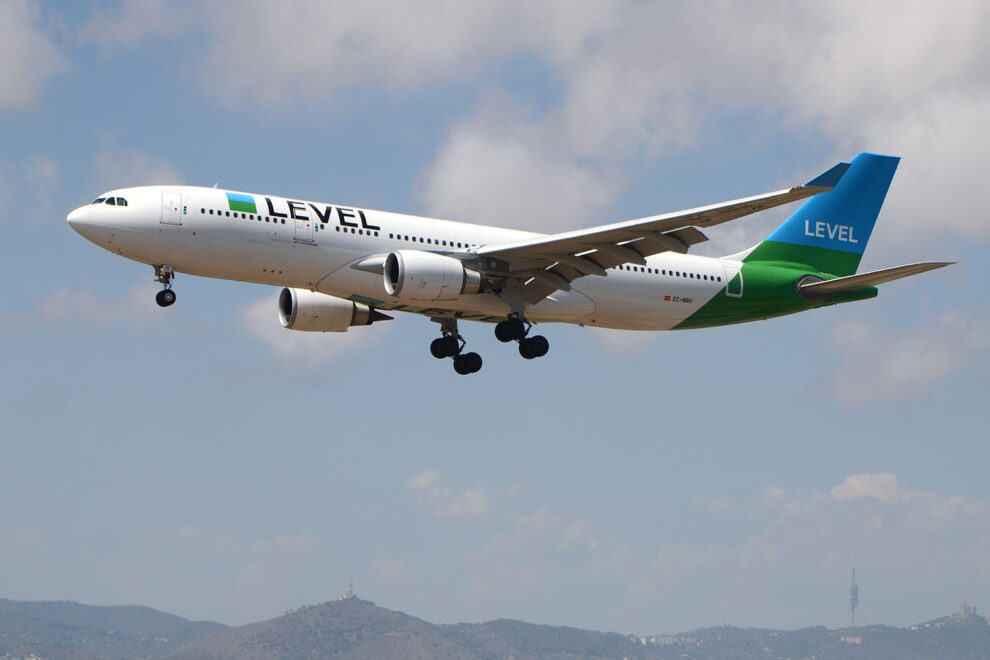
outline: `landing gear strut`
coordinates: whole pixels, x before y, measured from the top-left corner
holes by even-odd
[[[156,294],[156,301],[159,306],[163,307],[167,307],[175,303],[176,299],[176,294],[171,288],[171,282],[174,277],[174,272],[171,266],[163,265],[159,266],[155,266],[155,280],[163,285],[163,289]]]
[[[482,359],[480,355],[474,352],[463,353],[466,343],[458,332],[456,318],[433,318],[434,321],[440,323],[442,336],[431,342],[430,349],[432,355],[437,359],[452,358],[455,372],[462,375],[478,372],[482,366]]]
[[[549,349],[549,341],[541,335],[527,337],[532,326],[519,315],[510,315],[509,318],[496,324],[495,335],[498,340],[504,343],[516,340],[519,344],[519,354],[526,359],[532,359],[546,355]]]

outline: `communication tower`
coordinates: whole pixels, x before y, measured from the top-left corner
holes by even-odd
[[[851,612],[851,627],[855,628],[855,611],[858,604],[858,599],[859,587],[856,583],[855,578],[855,567],[852,570],[852,583],[850,587],[850,596],[849,600]]]

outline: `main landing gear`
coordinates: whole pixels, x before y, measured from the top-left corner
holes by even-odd
[[[533,359],[546,355],[549,349],[549,342],[543,335],[527,337],[532,326],[518,315],[512,315],[508,319],[495,324],[495,335],[498,340],[504,343],[512,341],[518,341],[520,355],[526,359]]]
[[[171,266],[164,265],[159,266],[155,266],[155,280],[163,285],[163,289],[156,294],[156,302],[161,307],[168,307],[175,303],[176,299],[176,294],[171,288],[171,282],[174,277],[174,272]]]
[[[430,346],[431,353],[436,359],[453,358],[454,372],[464,375],[478,372],[482,366],[482,357],[477,353],[473,352],[463,353],[466,342],[459,334],[457,328],[457,320],[453,318],[434,318],[433,320],[441,324],[442,337],[433,340]]]

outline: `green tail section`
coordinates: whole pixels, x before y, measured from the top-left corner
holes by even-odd
[[[834,294],[822,300],[810,301],[799,295],[797,285],[799,280],[809,274],[809,268],[793,262],[781,263],[767,261],[754,263],[744,262],[741,269],[724,288],[692,315],[676,326],[676,329],[689,329],[741,323],[787,315],[815,308],[875,297],[878,292],[876,287],[870,286],[859,290]]]

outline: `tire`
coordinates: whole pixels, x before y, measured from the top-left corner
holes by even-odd
[[[452,335],[448,335],[440,339],[443,343],[445,354],[448,357],[454,356],[458,354],[460,350],[460,346],[456,337]]]
[[[467,362],[464,355],[454,357],[453,363],[455,372],[461,375],[466,375],[472,373],[469,368],[470,365]]]
[[[519,352],[522,357],[528,360],[530,360],[536,357],[535,348],[533,344],[533,340],[527,338],[519,341]]]
[[[156,296],[156,303],[161,307],[167,307],[173,304],[176,300],[176,295],[171,289],[167,289],[159,292]]]
[[[475,373],[481,370],[483,362],[481,357],[478,353],[472,352],[461,356],[468,370],[468,373]]]
[[[518,318],[513,317],[504,321],[505,325],[505,331],[510,340],[523,340],[526,335],[526,328],[524,323]]]
[[[506,343],[512,341],[514,337],[512,336],[508,321],[501,321],[495,325],[495,336],[499,342]]]
[[[549,342],[543,335],[537,335],[529,339],[531,343],[535,357],[543,357],[548,353],[549,347]]]
[[[430,345],[430,351],[433,356],[438,359],[442,359],[448,357],[444,350],[443,341],[444,338],[441,337],[433,340]]]

